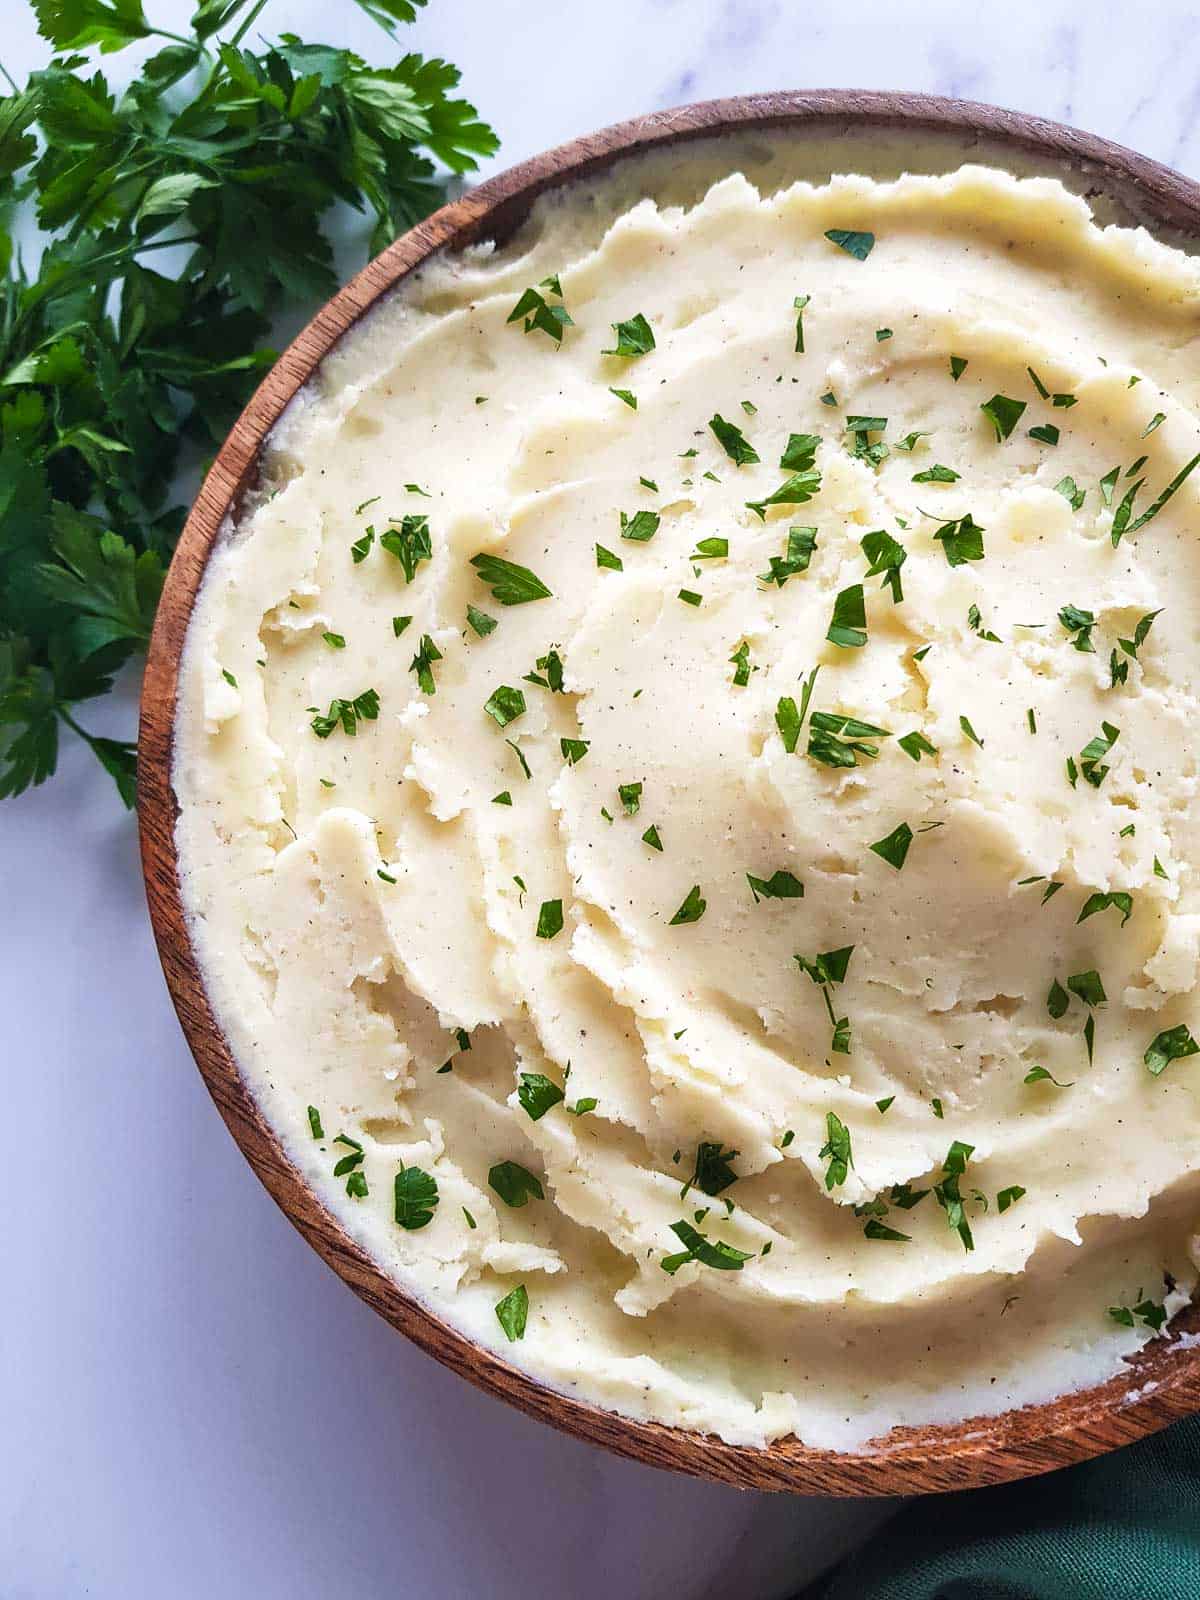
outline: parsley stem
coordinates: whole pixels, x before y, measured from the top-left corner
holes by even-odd
[[[163,38],[187,47],[190,51],[196,47],[196,39],[187,37],[159,27],[151,27],[147,30],[149,35]]]
[[[258,0],[243,21],[229,42],[231,48],[236,48],[264,8],[268,0]]]
[[[11,88],[14,94],[18,94],[20,92],[16,83],[1,60],[0,62],[0,72]]]

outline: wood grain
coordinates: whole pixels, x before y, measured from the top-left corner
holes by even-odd
[[[181,902],[174,838],[176,807],[170,776],[179,659],[193,602],[220,527],[252,481],[264,438],[292,397],[349,327],[432,252],[512,233],[535,197],[549,188],[596,174],[619,158],[726,133],[779,129],[832,137],[849,130],[893,131],[900,143],[918,133],[951,134],[961,150],[979,146],[993,159],[1007,148],[1055,166],[1068,161],[1103,195],[1149,226],[1194,237],[1200,232],[1200,187],[1160,165],[1101,139],[1042,119],[977,104],[918,95],[837,91],[775,93],[700,104],[645,116],[564,145],[492,179],[398,239],[327,304],[281,356],[235,425],[200,490],[172,562],[150,646],[142,694],[138,779],[141,846],[149,909],[167,982],[189,1044],[220,1113],[260,1179],[305,1238],[363,1299],[416,1344],[480,1387],[560,1429],[646,1463],[749,1488],[841,1495],[877,1495],[974,1487],[1055,1469],[1130,1442],[1200,1408],[1200,1352],[1173,1338],[1157,1340],[1110,1383],[1047,1404],[948,1426],[897,1430],[862,1454],[846,1455],[807,1448],[792,1438],[759,1450],[661,1425],[634,1422],[545,1387],[469,1341],[406,1293],[351,1239],[294,1168],[246,1085],[213,1015],[196,963]],[[1175,1319],[1175,1332],[1200,1333],[1200,1306]]]

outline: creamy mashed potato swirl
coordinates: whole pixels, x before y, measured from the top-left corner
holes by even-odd
[[[849,1449],[897,1424],[947,1420],[1045,1398],[1109,1376],[1192,1292],[1200,1160],[1200,1064],[1192,1057],[1200,939],[1197,879],[1198,506],[1200,277],[1195,262],[1138,231],[1104,228],[1057,182],[968,167],[948,176],[799,184],[767,199],[733,175],[690,209],[638,204],[602,228],[586,204],[561,203],[525,247],[437,262],[348,338],[274,432],[259,493],[214,553],[187,640],[174,775],[184,892],[210,997],[248,1079],[305,1175],[387,1270],[442,1316],[554,1386],[619,1410],[757,1443],[785,1435]]]

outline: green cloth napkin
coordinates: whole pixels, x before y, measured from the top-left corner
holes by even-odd
[[[807,1600],[1197,1600],[1200,1595],[1200,1417],[1177,1425],[1137,1444],[1078,1467],[1000,1487],[923,1498],[906,1507],[863,1548],[807,1594]]]

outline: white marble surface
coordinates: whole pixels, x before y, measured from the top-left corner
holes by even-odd
[[[191,1600],[393,1594],[631,1600],[783,1597],[868,1525],[869,1509],[740,1494],[627,1464],[545,1429],[470,1389],[391,1333],[306,1249],[252,1177],[205,1096],[167,1001],[146,923],[132,827],[100,772],[72,749],[51,787],[0,808],[0,879],[6,888],[0,983],[4,1076],[4,1313],[0,1320],[0,1590],[7,1600]],[[946,0],[836,5],[826,0],[624,0],[537,8],[522,0],[435,0],[406,39],[463,66],[467,90],[502,134],[504,164],[634,112],[699,98],[779,87],[853,86],[920,89],[984,99],[1077,123],[1194,173],[1200,170],[1200,71],[1190,50],[1198,7],[1164,0],[1139,24],[1119,1],[1012,0],[989,9]],[[349,43],[382,59],[387,43],[347,0],[272,0],[262,24]],[[22,0],[1,0],[0,54],[17,77],[44,59]],[[186,0],[146,0],[149,13],[169,27],[192,9]],[[107,707],[98,732],[132,725],[130,703]]]

